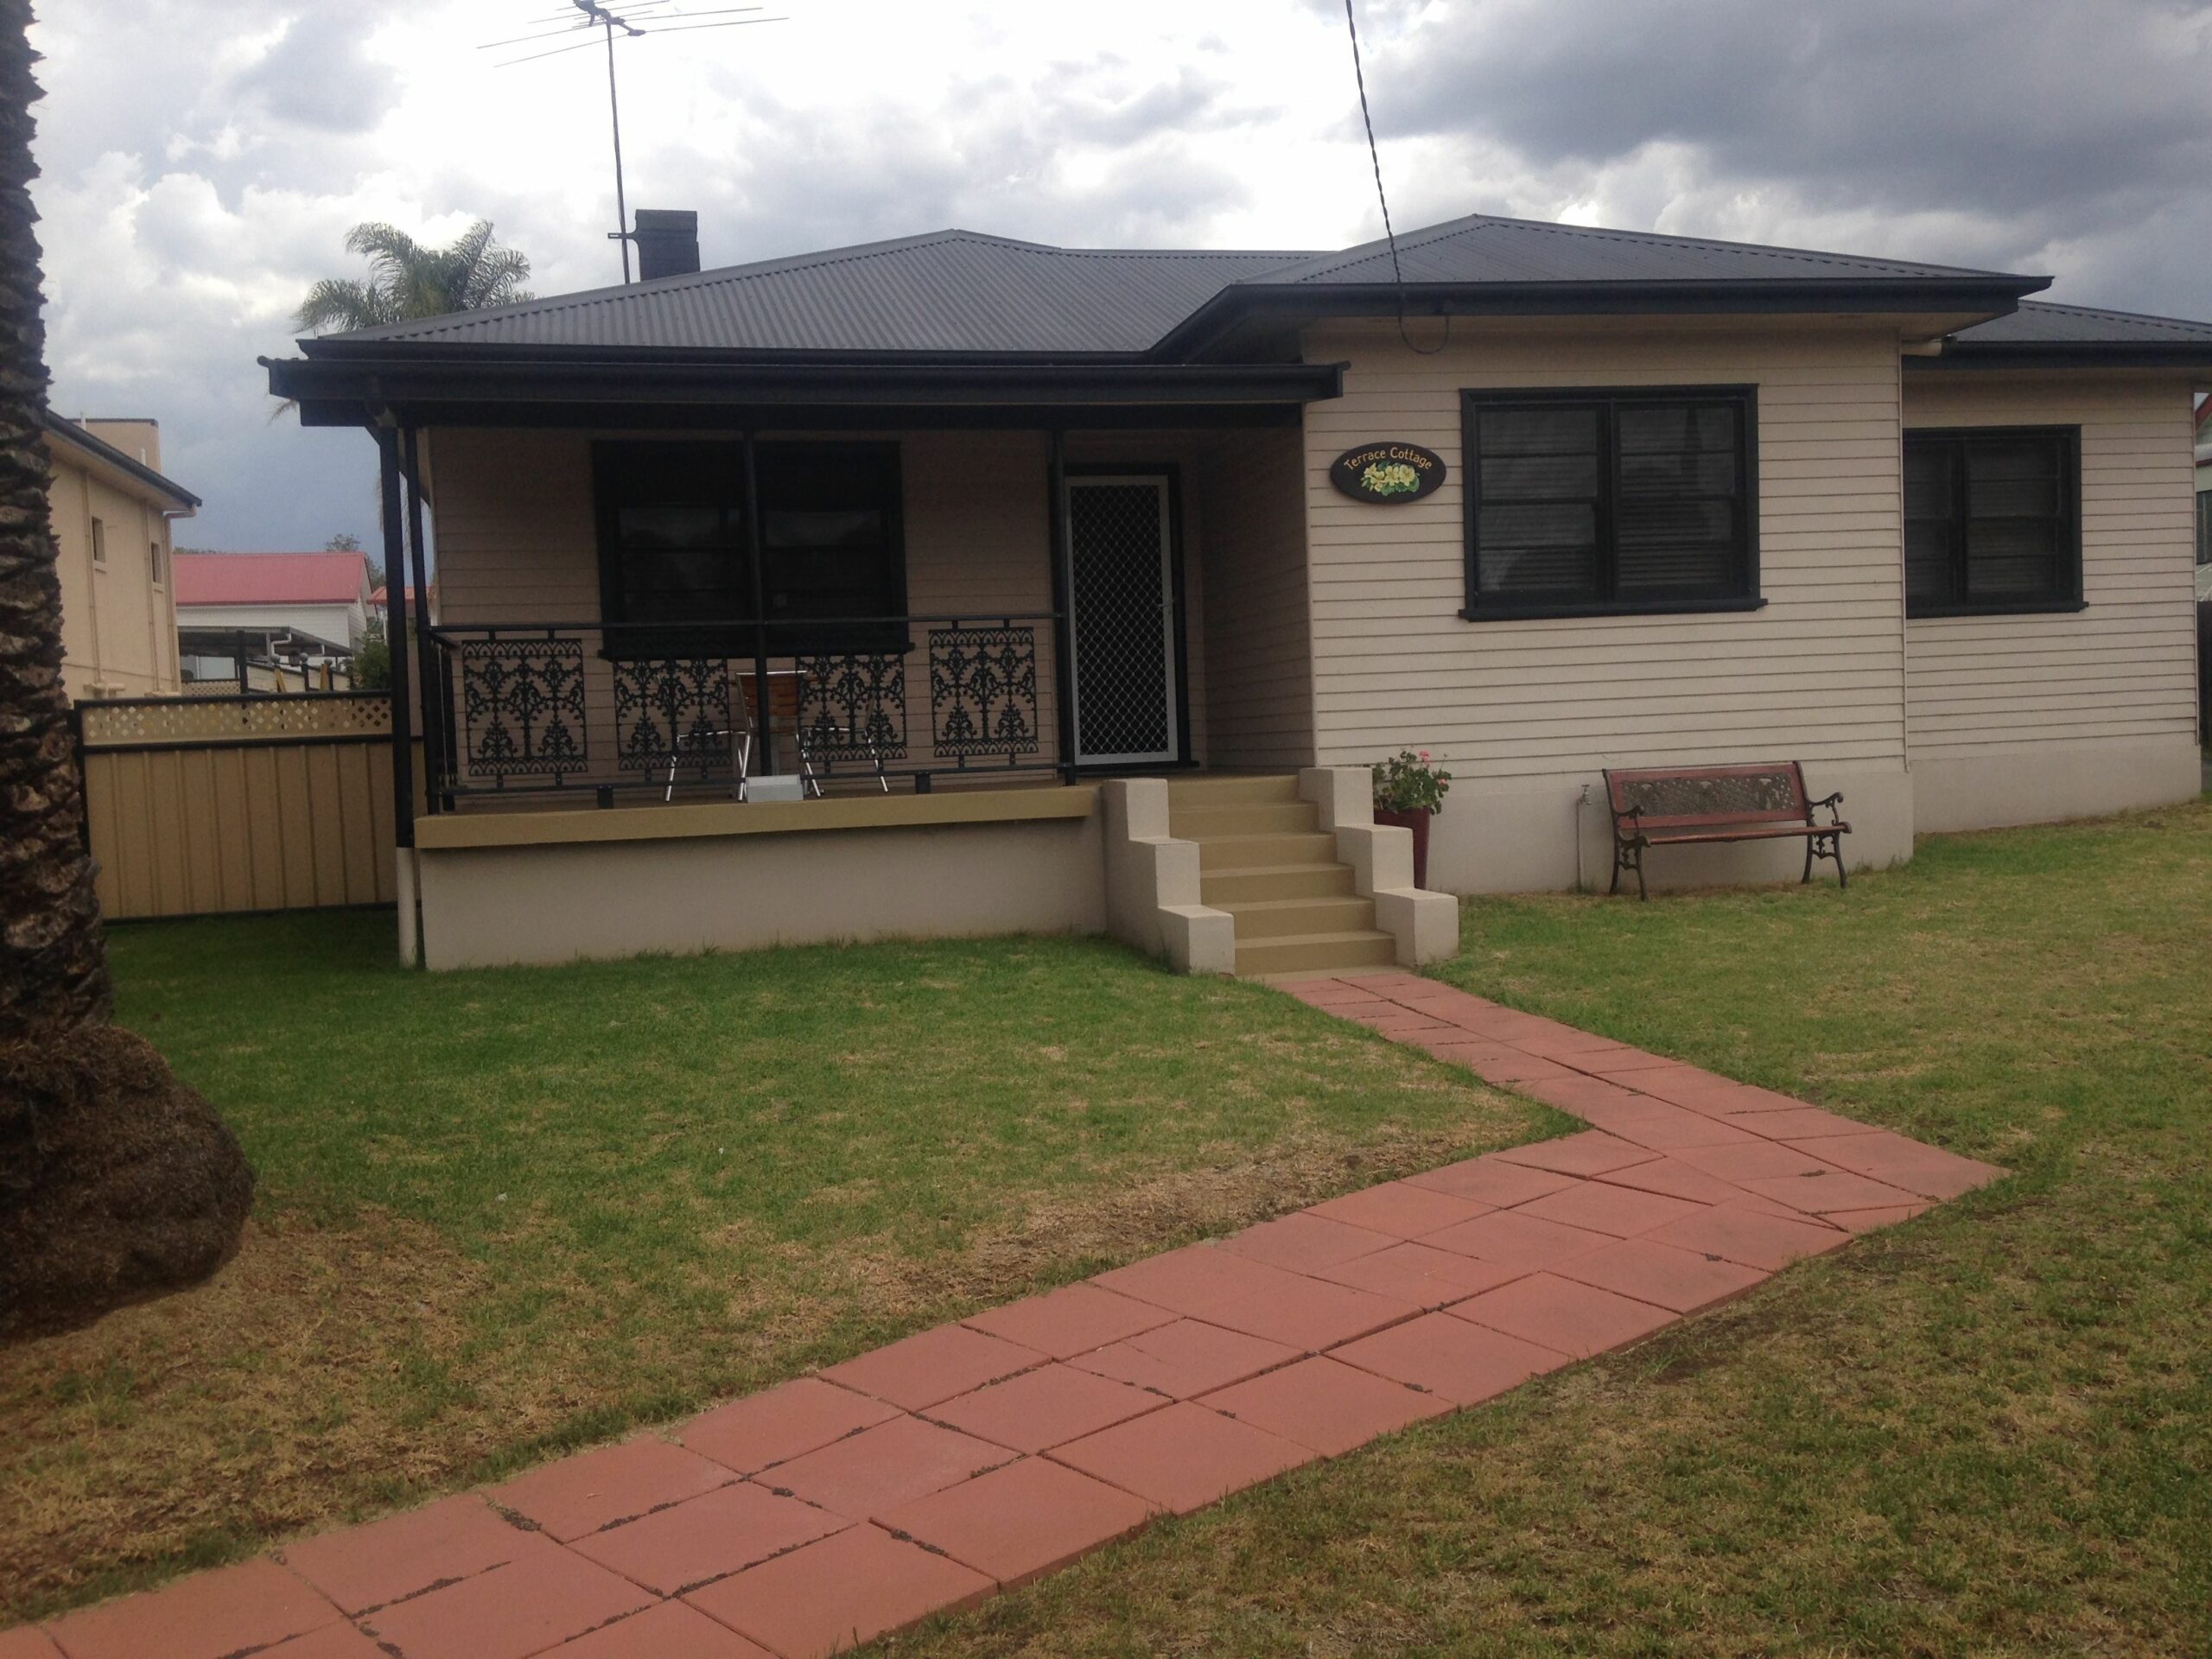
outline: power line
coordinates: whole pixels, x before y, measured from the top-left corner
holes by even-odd
[[[1344,0],[1360,107],[1397,291],[1397,323],[1402,343],[1420,355],[1434,355],[1444,350],[1450,341],[1451,317],[1448,309],[1445,314],[1445,338],[1438,346],[1427,349],[1414,345],[1406,329],[1406,288],[1395,237],[1391,220],[1365,86],[1354,10],[1354,0]]]

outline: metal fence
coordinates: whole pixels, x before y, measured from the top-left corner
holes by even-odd
[[[390,696],[379,693],[315,694],[87,702],[77,709],[88,835],[104,914],[114,919],[306,909],[396,901]]]

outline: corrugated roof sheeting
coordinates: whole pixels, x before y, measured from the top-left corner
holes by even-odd
[[[1387,244],[1374,242],[1333,252],[1071,250],[953,230],[331,336],[339,349],[384,341],[512,348],[1135,357],[1146,353],[1224,291],[1274,292],[1306,286],[1390,288],[1395,280]],[[1408,285],[1726,283],[1976,282],[2025,284],[2034,280],[1956,267],[1473,215],[1401,237],[1400,262]],[[2018,313],[1964,332],[1961,340],[1991,344],[2196,343],[2212,340],[2212,326],[2064,306],[2024,304]]]
[[[1957,340],[1975,344],[2034,345],[2038,344],[2193,345],[2212,343],[2212,323],[2161,317],[2050,302],[2023,302],[2017,312],[1959,332]]]

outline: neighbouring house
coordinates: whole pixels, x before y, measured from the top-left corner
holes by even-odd
[[[367,604],[368,616],[381,626],[388,627],[390,618],[390,600],[388,586],[378,584],[371,593]],[[404,606],[411,613],[418,604],[418,594],[411,583],[404,588]],[[434,621],[437,613],[436,585],[435,580],[430,583],[428,613]]]
[[[45,419],[45,444],[51,470],[47,491],[61,583],[65,686],[73,699],[169,696],[181,690],[173,581],[172,520],[194,515],[200,499],[162,474],[158,423],[150,419],[68,419],[49,413]]]
[[[423,569],[402,506],[427,503],[438,544],[439,617],[393,628],[419,696],[398,715],[423,740],[426,811],[400,814],[403,946],[435,966],[898,933],[1108,929],[1186,966],[1260,971],[1427,957],[1457,942],[1452,903],[1413,889],[1403,832],[1371,824],[1363,768],[1401,747],[1429,748],[1458,779],[1434,830],[1429,885],[1452,893],[1562,887],[1604,879],[1612,860],[1601,768],[1796,759],[1815,792],[1844,791],[1856,866],[1909,860],[1916,835],[2173,802],[2198,788],[2191,599],[2192,396],[2212,378],[2212,325],[2030,302],[2047,277],[1476,216],[1337,252],[1064,249],[956,231],[701,272],[695,242],[657,233],[639,283],[307,340],[269,377],[311,424],[366,427],[383,455],[386,568]],[[1799,849],[1769,843],[1667,849],[1652,877],[1679,883],[1796,877]],[[771,800],[810,770],[825,798]]]
[[[340,680],[368,624],[371,591],[366,556],[357,552],[229,553],[191,550],[175,556],[176,613],[187,679],[200,684],[236,685],[243,661],[249,690],[302,690]]]

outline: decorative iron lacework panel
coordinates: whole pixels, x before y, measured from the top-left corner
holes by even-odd
[[[1080,750],[1084,756],[1160,755],[1173,749],[1173,741],[1163,594],[1163,550],[1160,487],[1144,484],[1084,484],[1070,490],[1069,507]]]
[[[467,640],[460,648],[462,746],[467,773],[474,777],[560,776],[584,770],[587,750],[582,644],[575,639]]]
[[[704,781],[733,772],[735,741],[743,732],[743,721],[733,716],[733,683],[726,658],[641,658],[613,664],[618,761],[624,767],[665,776],[672,763],[678,780],[687,774]]]
[[[149,743],[231,742],[244,738],[276,741],[313,737],[386,735],[391,728],[391,703],[388,693],[252,697],[224,703],[182,696],[175,700],[81,702],[85,742],[88,748]]]
[[[908,730],[904,655],[887,653],[855,652],[798,656],[794,661],[798,675],[798,721],[801,743],[814,760],[887,760],[906,757]]]
[[[1624,783],[1619,789],[1624,810],[1633,807],[1651,817],[1772,812],[1796,813],[1802,810],[1793,773],[1786,770],[1713,778],[1679,778]]]
[[[1038,664],[1033,626],[937,627],[928,633],[933,747],[938,756],[950,759],[1033,754],[1039,751]]]

